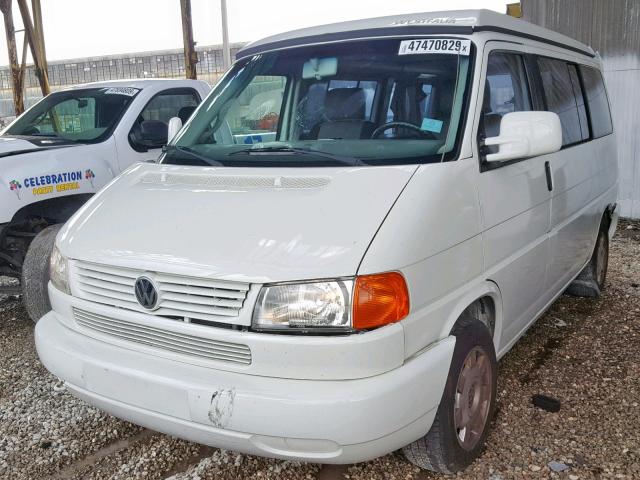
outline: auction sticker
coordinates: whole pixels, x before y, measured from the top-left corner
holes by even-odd
[[[424,39],[403,40],[400,44],[398,55],[423,54],[458,54],[466,56],[470,54],[471,40],[451,39],[426,38]]]
[[[132,96],[136,95],[139,91],[139,89],[131,87],[112,87],[104,89],[104,95],[121,95]]]

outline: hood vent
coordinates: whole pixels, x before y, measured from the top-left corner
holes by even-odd
[[[220,175],[166,172],[146,172],[141,179],[142,184],[152,184],[157,185],[194,187],[214,190],[233,189],[311,189],[324,187],[330,183],[330,177],[308,176],[273,176],[229,175]]]

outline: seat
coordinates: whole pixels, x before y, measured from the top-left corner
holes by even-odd
[[[485,138],[489,138],[497,136],[500,134],[500,126],[502,115],[498,113],[492,113],[491,98],[491,90],[488,81],[485,85],[483,104],[482,126]]]
[[[440,140],[445,141],[448,134],[449,127],[454,98],[453,85],[440,85],[440,86],[437,92],[438,94],[436,99],[437,103],[437,107],[433,113],[433,118],[442,122],[442,124],[439,132],[431,132]]]
[[[369,138],[372,132],[374,127],[373,123],[365,120],[366,104],[366,97],[363,88],[335,88],[327,92],[324,107],[323,117],[325,121],[319,124],[316,139],[354,139]]]

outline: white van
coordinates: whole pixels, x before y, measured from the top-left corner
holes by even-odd
[[[328,463],[361,462],[401,448],[416,466],[451,473],[467,466],[481,452],[496,400],[497,358],[501,357],[568,286],[577,294],[597,295],[605,282],[609,239],[616,227],[616,145],[599,59],[589,47],[559,34],[489,11],[457,11],[380,18],[311,28],[271,37],[243,48],[233,66],[167,148],[159,164],[136,164],[89,202],[60,231],[52,257],[50,295],[53,308],[36,326],[36,344],[42,362],[74,394],[116,416],[150,428],[209,445],[260,455]]]

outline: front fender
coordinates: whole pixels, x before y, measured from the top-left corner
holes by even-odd
[[[30,151],[0,158],[0,223],[10,221],[19,210],[36,203],[74,195],[90,195],[97,192],[115,177],[116,173],[110,164],[115,154],[112,139],[101,144],[91,145],[71,146],[67,148],[43,149],[39,151]]]

